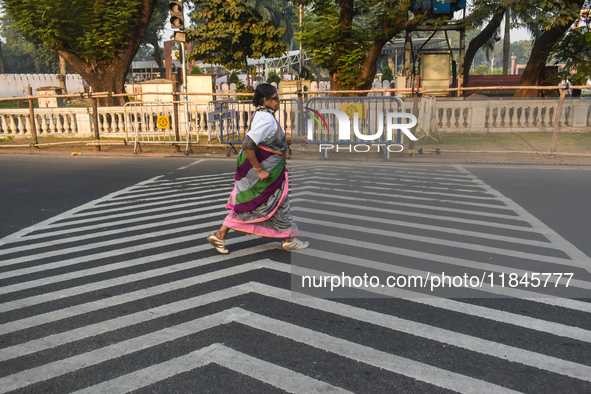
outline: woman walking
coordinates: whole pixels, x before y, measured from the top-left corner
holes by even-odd
[[[286,153],[289,145],[293,142],[307,142],[306,137],[287,138],[273,114],[279,109],[279,98],[275,87],[269,84],[259,84],[256,89],[253,100],[256,109],[238,157],[234,188],[225,207],[232,211],[225,219],[220,229],[206,238],[220,253],[226,254],[230,251],[225,248],[224,241],[230,229],[273,238],[283,238],[282,246],[284,250],[306,249],[310,244],[294,237],[300,234],[290,212],[289,181],[286,166]]]

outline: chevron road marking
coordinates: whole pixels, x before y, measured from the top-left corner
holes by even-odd
[[[336,314],[424,338],[444,343],[480,353],[550,371],[583,380],[591,380],[591,367],[548,356],[435,327],[334,302],[315,298],[294,298],[290,291],[258,284],[246,285],[251,291],[255,289],[261,294]],[[64,334],[60,334],[3,350],[2,360],[46,349],[48,344],[52,347],[93,335],[121,328],[125,324],[130,325],[188,309],[204,304],[204,300],[214,302],[243,293],[236,293],[236,289],[230,289],[171,304],[110,321],[100,323]],[[286,271],[290,270],[288,265],[269,261],[250,263],[228,269],[218,271],[189,279],[193,284],[202,283],[254,269],[266,267]],[[120,298],[127,298],[127,303],[137,298],[130,293]],[[590,336],[590,332],[581,329],[583,335]],[[313,275],[321,275],[326,273],[314,271]],[[153,295],[153,291],[148,292]]]
[[[170,361],[155,365],[88,388],[75,392],[75,394],[93,394],[98,392],[114,394],[119,393],[125,393],[145,387],[181,373],[190,371],[210,363],[214,363],[258,380],[291,393],[350,393],[350,392],[262,360],[252,357],[220,344],[214,344],[207,347]]]
[[[201,229],[218,226],[225,212],[219,211],[229,191],[228,180],[217,175],[168,179],[156,177],[76,208],[11,235],[0,240],[0,255],[31,253],[3,261],[0,265],[9,269],[0,274],[3,280],[55,269],[69,269],[54,275],[32,277],[0,288],[0,294],[14,294],[43,286],[60,283],[170,259],[177,259],[174,263],[85,284],[78,284],[0,304],[0,312],[15,311],[58,300],[73,301],[81,295],[196,268],[227,261],[226,268],[163,283],[98,300],[67,306],[0,324],[0,335],[6,335],[122,305],[258,270],[268,270],[295,275],[300,268],[265,258],[266,253],[280,246],[275,242],[239,249],[249,239],[245,236],[233,237],[226,242],[233,253],[203,257],[199,254],[212,249],[203,239],[209,232],[193,233]],[[547,257],[541,254],[510,251],[488,246],[442,240],[434,236],[408,236],[401,232],[382,231],[330,221],[295,217],[297,222],[370,233],[417,241],[564,265],[576,266],[575,260],[585,255],[522,208],[459,166],[446,171],[396,167],[397,184],[413,186],[407,195],[399,193],[402,203],[387,192],[388,180],[372,185],[372,195],[389,198],[379,204],[431,210],[442,213],[425,217],[520,231],[545,237],[549,242],[524,239],[384,218],[384,214],[405,214],[394,209],[367,216],[347,213],[346,218],[467,236],[561,251],[570,258]],[[507,362],[518,364],[585,382],[591,382],[591,366],[422,323],[334,301],[297,294],[285,289],[251,281],[49,335],[2,348],[0,362],[5,362],[74,343],[157,319],[252,294],[351,319]],[[232,323],[239,324],[442,388],[462,392],[513,392],[496,384],[376,349],[341,338],[337,330],[331,335],[248,310],[248,302],[235,307],[78,354],[66,353],[62,358],[0,378],[1,392],[23,388],[125,356]],[[188,347],[185,354],[87,387],[79,392],[126,392],[142,388],[213,363],[289,392],[346,392],[341,388],[214,342],[198,349]],[[591,343],[591,330],[449,299],[433,297],[404,289],[391,289],[362,289],[379,296],[391,295],[418,304],[523,328],[539,333]],[[326,175],[341,176],[339,171],[314,171],[307,172],[316,180],[305,183],[292,194],[294,202],[305,201],[320,207],[361,208],[363,193],[346,189],[351,186],[331,179]],[[310,232],[304,235],[319,241],[343,244],[458,266],[495,272],[505,268],[497,265]],[[425,276],[423,271],[312,248],[292,253],[292,258],[299,254],[382,271]],[[561,298],[534,298],[536,293],[515,289],[485,289],[489,292],[591,314],[591,303]],[[157,228],[178,223],[171,218],[176,213],[198,215],[203,223],[166,230]],[[93,267],[80,269],[74,265],[141,252],[144,256]],[[336,217],[336,213],[315,208],[302,210],[315,216]],[[591,288],[589,281],[573,279],[570,285],[585,289]],[[364,173],[351,171],[357,182],[365,182]],[[335,195],[320,193],[318,184],[330,188]],[[331,273],[306,269],[306,274],[324,276]],[[514,221],[514,224],[482,220],[477,217]],[[447,216],[443,213],[458,212],[475,218]],[[39,261],[37,266],[19,268],[17,264]],[[434,205],[442,202],[453,203],[454,209]],[[59,257],[59,261],[42,264],[42,259]],[[150,254],[153,249],[167,247],[165,252]],[[147,231],[142,235],[127,235],[132,231]],[[89,239],[82,247],[69,245]],[[174,246],[197,241],[197,246]],[[322,199],[329,198],[343,202],[334,204]],[[388,166],[377,166],[387,175]],[[41,247],[56,250],[34,252]],[[116,237],[100,242],[97,237]],[[121,228],[112,228],[111,218]],[[438,174],[436,181],[430,182],[434,172]],[[90,234],[79,234],[82,227]],[[108,247],[111,251],[94,252]],[[125,247],[130,242],[142,244]]]
[[[507,392],[515,392],[500,386],[387,353],[335,337],[247,311],[240,308],[231,309],[161,330],[65,359],[53,362],[5,377],[0,379],[0,391],[5,392],[17,389],[71,372],[140,351],[224,324],[236,322],[299,342],[355,360],[441,387],[465,393],[482,392],[494,393]]]
[[[263,260],[214,272],[118,296],[112,297],[107,300],[88,303],[9,323],[0,326],[0,333],[6,333],[68,318],[95,310],[119,305],[160,294],[176,289],[184,288],[261,268],[273,269],[282,272],[289,272],[291,267],[288,265],[267,260]],[[107,331],[188,309],[204,304],[203,299],[216,302],[226,297],[222,291],[152,309],[84,328],[74,330],[9,348],[5,348],[0,355],[0,361],[45,349],[47,345],[54,346],[83,338],[90,334],[94,335]],[[440,298],[418,298],[411,290],[397,289],[394,295],[407,300],[461,313],[493,320],[587,342],[591,342],[591,332],[586,330],[497,310]],[[271,295],[268,286],[251,284],[245,287],[266,296]],[[53,297],[65,297],[78,295],[87,289],[71,288],[67,294],[51,293]],[[199,265],[215,263],[230,258],[227,256],[220,256],[216,258],[208,258]],[[245,290],[235,293],[239,290],[229,290],[229,297],[245,294]],[[327,273],[314,270],[313,275],[326,275]],[[134,280],[132,278],[123,278],[113,285],[123,284],[124,279]],[[253,250],[244,250],[242,255],[251,254]],[[98,284],[90,290],[102,288]],[[289,302],[299,302],[296,297]],[[240,289],[240,285],[231,289]],[[273,297],[278,297],[276,290]],[[211,299],[215,295],[221,297]]]

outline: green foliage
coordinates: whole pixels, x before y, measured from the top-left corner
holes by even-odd
[[[232,71],[229,78],[229,84],[230,84],[234,83],[238,85],[238,83],[242,83],[236,71]]]
[[[297,36],[304,48],[311,54],[314,64],[320,68],[328,70],[332,74],[336,75],[339,82],[345,89],[358,88],[357,80],[361,65],[365,60],[372,43],[371,36],[372,32],[370,24],[364,24],[359,21],[347,26],[341,24],[339,9],[333,2],[325,1],[316,1],[311,12],[306,15],[303,22],[304,28]]]
[[[15,73],[19,74],[34,73],[55,73],[59,72],[59,56],[48,48],[44,46],[25,41],[15,28],[9,16],[5,14],[0,19],[0,33],[4,39],[2,43],[2,52],[4,63],[5,73]]]
[[[53,50],[66,49],[77,54],[79,58],[87,62],[98,61],[115,57],[118,51],[124,47],[132,32],[131,28],[139,13],[140,0],[113,0],[93,1],[89,0],[67,1],[43,0],[3,0],[4,12],[13,19],[15,28],[27,39],[36,43],[43,43]]]
[[[250,91],[247,86],[245,86],[243,82],[239,79],[236,85],[235,93],[250,93]],[[252,100],[252,96],[235,96],[235,100]]]
[[[571,29],[564,37],[558,45],[556,45],[551,53],[557,61],[566,63],[564,72],[560,75],[563,79],[567,79],[572,83],[578,85],[584,85],[591,76],[591,27],[587,26],[582,26],[576,29]]]
[[[280,83],[281,78],[280,77],[276,72],[273,71],[268,74],[267,80],[266,82],[270,84],[270,83],[274,82],[276,83]]]
[[[393,70],[388,66],[387,66],[383,68],[382,73],[382,81],[387,80],[387,81],[391,81],[394,79]]]
[[[297,37],[305,49],[311,56],[316,67],[329,71],[332,89],[354,89],[371,86],[375,76],[376,66],[381,50],[386,43],[403,31],[425,22],[425,15],[418,13],[409,18],[410,0],[388,0],[384,1],[374,0],[341,0],[337,2],[329,0],[317,0],[313,1],[297,1],[309,6],[303,23],[303,29]]]
[[[268,20],[272,22],[275,28],[283,28],[284,32],[281,39],[287,48],[293,48],[295,28],[294,27],[298,22],[298,18],[293,4],[287,0],[248,0],[247,3],[250,7],[258,12],[264,20]]]
[[[189,40],[197,43],[189,55],[189,59],[219,64],[231,69],[239,69],[247,67],[247,58],[257,59],[263,57],[280,57],[286,52],[287,48],[280,40],[285,29],[276,29],[271,21],[263,19],[258,12],[250,7],[247,0],[226,1],[222,0],[195,0],[197,12],[193,16],[200,24],[194,29],[187,30]]]
[[[483,64],[482,64],[470,70],[470,74],[473,75],[489,75],[490,73],[490,69],[487,65]]]
[[[193,66],[189,74],[192,75],[196,75],[203,74],[203,73],[200,67],[196,65],[194,66]]]

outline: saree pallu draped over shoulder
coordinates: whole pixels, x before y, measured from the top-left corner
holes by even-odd
[[[238,155],[234,189],[229,198],[226,208],[233,211],[224,219],[224,225],[235,230],[267,237],[278,238],[286,238],[300,235],[297,226],[293,221],[290,209],[289,180],[286,165],[286,156],[287,146],[284,133],[277,124],[276,132],[265,140],[259,143],[255,151],[255,155],[263,170],[270,174],[268,180],[263,182],[259,178],[257,173],[246,156],[243,149]]]

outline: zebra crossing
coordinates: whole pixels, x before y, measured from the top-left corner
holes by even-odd
[[[231,232],[226,245],[232,253],[220,256],[204,239],[221,224],[234,173],[194,175],[192,166],[141,182],[0,239],[0,392],[304,392],[591,392],[591,318],[589,257],[518,205],[460,166],[417,166],[388,163],[319,163],[294,160],[290,174],[293,215],[311,248],[287,254],[276,241]],[[557,287],[544,289],[521,286],[462,288],[440,293],[417,287],[369,287],[332,292],[325,288],[305,289],[300,285],[303,274],[324,277],[336,274],[417,277],[444,271],[451,275],[492,273],[494,278],[508,270],[520,276],[532,271],[574,273],[568,289]]]

